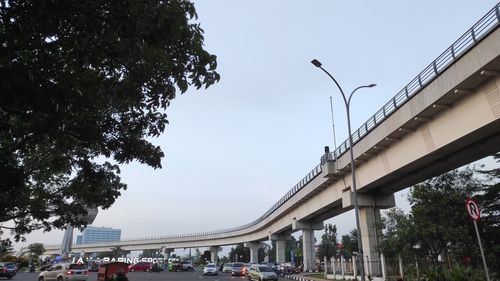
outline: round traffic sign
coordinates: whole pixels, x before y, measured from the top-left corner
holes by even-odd
[[[475,221],[479,221],[480,219],[480,210],[478,204],[475,200],[471,198],[467,198],[466,203],[466,208],[470,217]]]

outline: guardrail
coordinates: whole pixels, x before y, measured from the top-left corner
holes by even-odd
[[[499,3],[465,33],[423,70],[400,91],[352,134],[353,144],[355,144],[386,119],[399,108],[424,88],[451,65],[473,47],[482,39],[492,31],[498,27],[500,20],[500,3]],[[335,161],[337,159],[349,150],[349,139],[346,139],[330,154]]]
[[[491,10],[422,71],[380,109],[352,134],[354,145],[359,141],[393,113],[418,93],[487,35],[498,27],[500,22],[500,3],[499,3]],[[314,168],[266,212],[256,220],[244,225],[232,228],[214,231],[186,234],[136,238],[125,239],[120,241],[110,241],[94,244],[79,244],[88,246],[131,241],[139,241],[158,240],[182,238],[192,238],[216,235],[237,231],[253,226],[265,219],[296,194],[306,185],[322,172],[321,166],[327,160],[336,160],[349,150],[349,142],[347,138],[334,151],[322,156],[321,163]],[[56,247],[56,244],[47,247]]]

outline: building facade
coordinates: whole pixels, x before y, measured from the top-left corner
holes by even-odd
[[[90,244],[95,243],[115,241],[119,241],[121,237],[121,229],[116,229],[108,227],[100,227],[88,226],[83,230],[82,234],[77,236],[76,240],[76,244]]]

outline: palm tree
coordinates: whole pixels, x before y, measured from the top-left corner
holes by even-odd
[[[113,258],[117,258],[125,256],[127,253],[127,251],[122,249],[120,246],[115,246],[117,247],[113,247],[110,256]]]

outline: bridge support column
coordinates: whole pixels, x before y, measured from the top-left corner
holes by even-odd
[[[281,263],[286,261],[286,251],[285,253],[286,245],[286,240],[276,240],[276,262]]]
[[[314,246],[315,242],[314,231],[313,229],[305,229],[302,236],[303,242],[303,255],[304,271],[307,272],[314,269],[315,248]]]
[[[382,238],[382,229],[376,227],[381,222],[380,209],[390,208],[395,206],[394,194],[383,194],[372,192],[374,193],[358,193],[359,218],[361,235],[363,246],[363,253],[364,267],[364,271],[366,275],[377,276],[381,276],[381,267],[380,258],[378,254],[377,249]],[[342,198],[342,204],[344,208],[353,206],[354,204],[352,192],[348,191],[343,193]]]
[[[61,246],[60,253],[63,258],[68,259],[70,253],[72,248],[73,235],[73,231],[74,227],[69,224],[67,224],[66,229],[64,233],[62,245]]]
[[[167,247],[162,247],[161,250],[162,254],[163,252],[163,256],[165,260],[168,266],[168,260],[170,256],[170,254],[176,249],[165,248]]]
[[[377,249],[382,238],[382,229],[376,226],[381,222],[380,209],[373,207],[364,207],[359,210],[360,219],[360,223],[361,237],[363,244],[363,251],[365,267],[365,274],[373,276],[377,276],[381,275],[381,267],[379,255]]]
[[[243,245],[248,248],[249,248],[250,252],[250,263],[258,263],[258,250],[264,246],[262,242],[247,242]]]
[[[269,240],[274,241],[275,241],[276,249],[276,262],[282,263],[281,262],[286,262],[286,255],[285,251],[286,247],[286,241],[291,240],[291,234],[289,233],[286,233],[282,234],[270,234],[269,236]]]
[[[212,246],[208,248],[211,254],[211,262],[216,263],[217,263],[219,258],[218,259],[218,254],[221,250],[222,252],[222,247],[218,246]]]
[[[322,230],[324,227],[322,222],[300,222],[294,219],[292,223],[292,230],[302,230],[303,232],[302,238],[303,242],[303,257],[304,271],[306,272],[314,270],[315,260],[315,243],[314,230]]]

